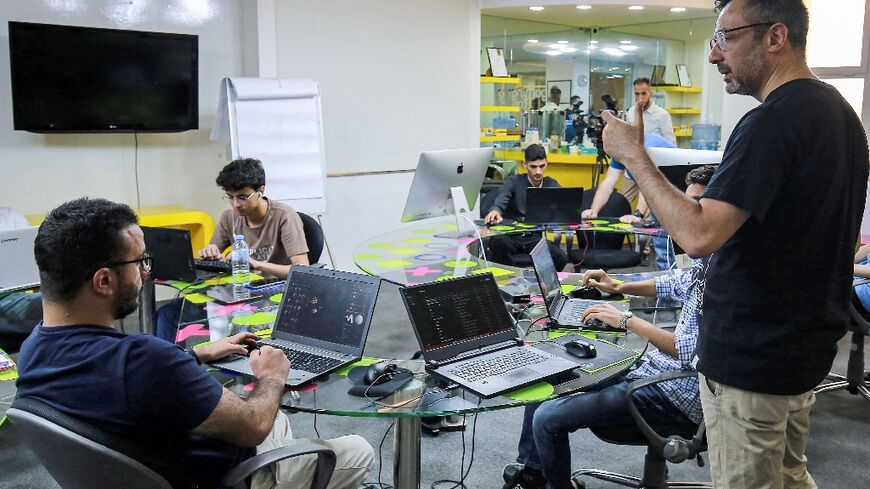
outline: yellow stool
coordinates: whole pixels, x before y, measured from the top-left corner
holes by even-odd
[[[149,206],[140,208],[138,213],[140,225],[151,227],[177,227],[189,230],[191,234],[192,253],[196,253],[200,249],[205,248],[214,232],[215,224],[212,218],[207,213],[191,209],[178,205],[164,205],[162,206]],[[31,225],[38,226],[44,219],[45,215],[28,215],[27,218]]]

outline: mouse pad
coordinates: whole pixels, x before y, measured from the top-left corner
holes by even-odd
[[[409,370],[405,368],[399,367],[396,372],[395,376],[390,380],[381,384],[370,385],[364,381],[365,375],[369,368],[364,366],[358,366],[348,370],[348,377],[354,384],[347,392],[351,395],[361,397],[381,398],[396,391],[413,379],[413,373]]]
[[[595,374],[605,369],[624,363],[632,361],[641,354],[606,341],[591,339],[580,335],[568,334],[548,341],[535,344],[534,346],[554,355],[571,361],[578,364],[578,369],[587,374]],[[573,340],[580,340],[590,342],[596,347],[597,353],[596,357],[586,359],[577,357],[566,352],[562,345]]]

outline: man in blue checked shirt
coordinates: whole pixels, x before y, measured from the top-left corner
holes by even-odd
[[[576,487],[571,478],[571,458],[568,434],[582,428],[634,424],[626,400],[627,387],[632,381],[669,371],[692,369],[691,362],[696,342],[704,288],[704,277],[708,262],[707,258],[694,260],[692,268],[677,275],[666,275],[639,282],[616,283],[602,270],[586,271],[582,282],[606,292],[675,299],[684,302],[675,332],[664,330],[644,320],[605,304],[589,307],[584,313],[583,320],[598,319],[614,327],[627,329],[648,339],[656,348],[650,349],[638,361],[634,369],[613,379],[592,391],[565,397],[526,407],[516,463],[505,467],[505,488],[518,487],[525,489],[571,489]],[[703,418],[697,378],[678,379],[639,389],[634,395],[646,419],[653,423],[701,422]],[[700,196],[716,169],[712,165],[692,170],[686,177],[688,195],[694,198]]]

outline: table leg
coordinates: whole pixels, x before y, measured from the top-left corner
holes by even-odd
[[[395,489],[420,489],[421,441],[421,418],[414,416],[396,418],[394,449],[394,463],[393,478]]]
[[[155,296],[155,288],[153,280],[144,279],[139,295],[139,331],[145,333],[154,334],[154,312],[156,307]]]

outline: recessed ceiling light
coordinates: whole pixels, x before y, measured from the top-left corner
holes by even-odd
[[[590,40],[589,43],[594,45],[595,44],[596,44],[600,41],[594,40]]]
[[[557,55],[562,54],[562,51],[556,50],[552,50],[550,51],[546,51],[545,54],[553,56]]]
[[[569,47],[561,49],[564,52],[576,52],[577,50],[577,48]]]
[[[557,42],[557,43],[562,44],[568,44],[568,41],[566,40],[560,40],[558,41]]]
[[[529,10],[534,11],[543,11],[545,7],[541,6],[531,6],[530,5]]]
[[[640,46],[628,45],[623,45],[618,48],[625,51],[634,51],[640,48],[638,47]]]
[[[591,54],[591,50],[588,49],[583,52],[588,55],[589,54]]]
[[[551,49],[560,49],[562,46],[558,44],[550,44],[546,47],[548,47]]]
[[[687,9],[683,7],[674,7],[669,10],[672,12],[685,12]]]
[[[540,42],[536,39],[528,39],[527,42],[532,43],[537,43]]]
[[[628,10],[643,10],[644,8],[644,6],[638,5],[628,6]]]
[[[626,53],[618,49],[612,48],[605,48],[601,50],[606,54],[619,57],[620,56],[624,56]]]
[[[580,10],[589,10],[593,7],[590,5],[577,5],[576,8]]]
[[[633,42],[630,40],[621,40],[620,43],[623,44],[630,44]]]

